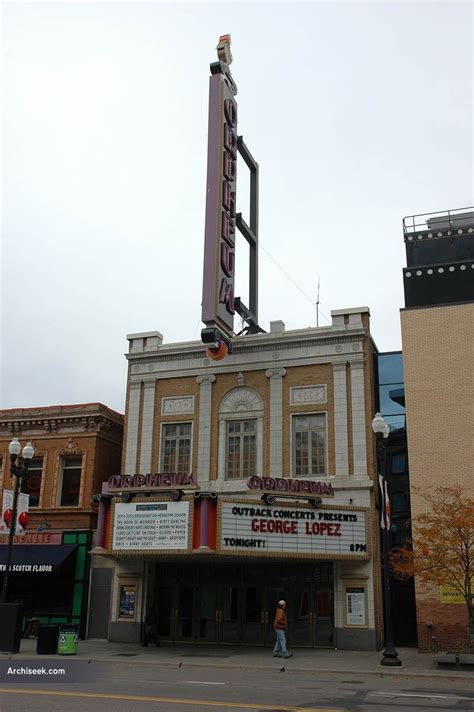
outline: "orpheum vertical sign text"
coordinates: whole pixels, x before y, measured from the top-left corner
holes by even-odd
[[[233,335],[235,256],[236,198],[237,142],[237,105],[235,100],[236,88],[226,71],[226,64],[217,63],[210,66],[213,73],[210,78],[208,149],[206,213],[202,313],[202,321],[208,326],[218,326],[229,338]]]

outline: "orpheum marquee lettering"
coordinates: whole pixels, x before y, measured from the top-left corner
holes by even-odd
[[[123,475],[117,475],[111,476],[108,480],[109,488],[114,489],[139,488],[159,488],[182,487],[196,487],[196,479],[194,473],[177,472],[179,473],[166,473]]]
[[[203,282],[202,321],[209,326],[218,326],[228,337],[233,335],[235,251],[236,205],[237,134],[237,105],[234,97],[237,91],[226,63],[221,61],[211,66],[209,98],[208,154],[204,265]],[[222,37],[222,47],[226,47],[226,37]],[[228,62],[232,61],[228,50]]]
[[[334,496],[332,484],[318,481],[301,480],[290,478],[283,478],[261,477],[254,475],[247,480],[247,487],[250,489],[259,489],[267,492],[280,493],[303,493],[312,495],[327,496]]]
[[[220,537],[219,548],[221,553],[236,553],[240,550],[259,550],[266,555],[286,553],[329,558],[343,558],[347,557],[368,558],[368,545],[366,533],[366,510],[327,509],[315,511],[307,508],[276,506],[271,507],[265,506],[237,504],[227,501],[220,504]]]

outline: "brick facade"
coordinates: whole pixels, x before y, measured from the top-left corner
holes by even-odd
[[[98,403],[88,404],[0,410],[0,456],[2,463],[0,471],[0,490],[13,488],[10,477],[8,446],[13,437],[18,437],[23,447],[30,440],[35,448],[35,457],[43,456],[42,479],[39,506],[29,508],[29,530],[34,531],[37,526],[45,526],[52,530],[84,529],[88,530],[95,529],[97,517],[97,505],[91,505],[91,495],[100,492],[101,484],[113,472],[118,472],[120,468],[123,428],[123,416]],[[62,466],[62,458],[68,456],[82,457],[82,470],[78,505],[73,507],[59,506]]]
[[[414,521],[424,505],[413,491],[414,487],[425,489],[448,484],[461,484],[474,496],[473,464],[474,460],[474,446],[472,437],[474,378],[474,303],[401,310],[401,319],[403,348],[412,516]],[[423,651],[446,650],[467,650],[467,613],[465,605],[440,603],[440,593],[438,587],[424,587],[416,580],[417,618],[419,648]]]

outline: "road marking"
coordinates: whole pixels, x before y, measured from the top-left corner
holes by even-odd
[[[193,684],[212,685],[224,685],[227,683],[222,682],[202,681],[183,681],[183,683],[188,684]]]
[[[0,693],[22,694],[65,697],[84,698],[137,701],[158,702],[182,705],[199,705],[213,707],[253,710],[263,711],[268,710],[274,712],[347,712],[347,710],[340,708],[326,708],[316,707],[312,708],[295,706],[282,706],[265,704],[224,702],[208,700],[198,700],[171,698],[152,696],[141,696],[98,693],[40,690],[4,688],[0,688]]]
[[[416,693],[389,693],[379,692],[373,691],[373,692],[368,693],[372,695],[392,697],[411,697],[433,699],[442,699],[465,700],[469,700],[474,702],[474,697],[451,695],[418,694]]]

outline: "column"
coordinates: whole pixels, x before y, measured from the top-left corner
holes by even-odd
[[[353,452],[354,474],[367,476],[367,453],[366,430],[365,396],[364,383],[364,361],[357,361],[355,362],[350,362],[351,374],[352,425]]]
[[[335,448],[335,476],[349,476],[348,430],[347,407],[346,366],[346,361],[338,363],[333,363],[334,408]]]
[[[208,497],[204,496],[200,498],[200,549],[209,549],[209,501]]]
[[[216,379],[215,374],[198,376],[196,380],[200,387],[199,412],[199,428],[197,477],[198,483],[209,481],[210,477],[211,434],[212,402],[212,385]]]
[[[127,420],[127,432],[125,448],[125,470],[124,474],[135,474],[136,468],[139,418],[141,387],[141,382],[135,382],[130,384]]]
[[[97,529],[96,548],[104,548],[105,534],[105,529],[107,508],[110,506],[110,498],[108,501],[104,496],[99,503],[98,517],[97,524]],[[101,493],[103,495],[107,495],[108,493],[109,486],[107,482],[102,482]]]
[[[286,373],[284,367],[266,370],[266,375],[270,382],[270,412],[269,416],[270,430],[270,451],[269,456],[270,468],[269,475],[272,477],[283,477],[283,387],[282,380]]]
[[[140,457],[140,465],[139,469],[141,474],[145,474],[151,472],[152,445],[153,441],[154,425],[154,416],[155,398],[156,380],[144,383],[144,395],[143,402],[142,425],[141,448]]]

